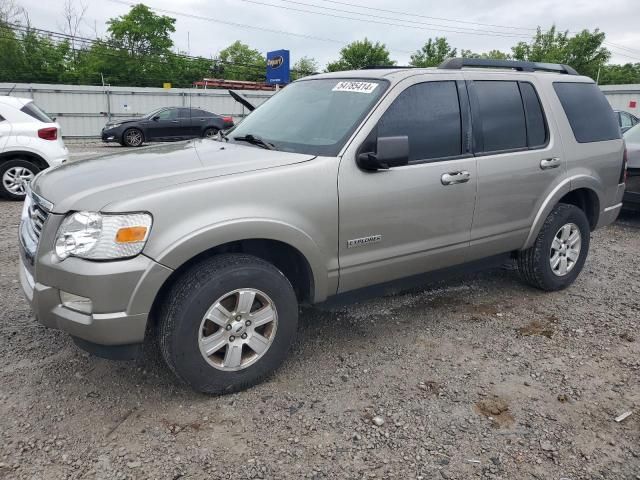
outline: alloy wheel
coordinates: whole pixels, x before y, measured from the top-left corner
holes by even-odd
[[[27,186],[35,176],[32,171],[25,167],[16,166],[11,168],[10,168],[3,174],[2,181],[5,189],[12,194],[17,195],[26,195],[26,190]]]
[[[557,276],[564,276],[572,271],[579,259],[582,243],[582,239],[579,227],[573,223],[567,223],[560,228],[554,237],[551,245],[549,262],[553,273]]]
[[[198,335],[198,340],[200,352],[206,361],[216,369],[227,371],[235,371],[244,369],[256,362],[264,355],[273,342],[276,334],[278,320],[275,306],[270,298],[264,293],[255,289],[245,288],[232,291],[219,298],[206,312],[201,322]]]

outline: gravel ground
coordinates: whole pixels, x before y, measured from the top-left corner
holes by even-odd
[[[0,201],[0,342],[0,478],[33,479],[91,478],[106,479],[143,478],[165,479],[324,478],[468,479],[473,478],[533,479],[640,479],[640,334],[637,327],[640,302],[640,216],[628,214],[614,225],[593,234],[592,249],[584,270],[574,287],[559,293],[541,293],[522,284],[513,270],[495,270],[400,295],[375,299],[330,311],[311,308],[302,310],[299,337],[289,359],[270,380],[248,391],[223,397],[205,397],[184,387],[159,363],[119,363],[91,357],[76,348],[66,334],[39,326],[32,318],[18,285],[16,233],[21,205]],[[619,424],[613,419],[627,410],[634,412]]]

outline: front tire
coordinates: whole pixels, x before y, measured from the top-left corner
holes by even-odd
[[[185,272],[172,287],[160,311],[159,342],[163,358],[173,372],[195,390],[210,394],[224,394],[246,389],[260,382],[280,366],[285,358],[297,332],[298,304],[292,286],[285,276],[274,266],[256,257],[242,254],[225,254],[206,259]]]
[[[28,161],[19,159],[13,159],[0,164],[0,196],[10,200],[21,201],[25,199],[27,186],[39,171],[39,168],[34,164]]]
[[[140,129],[136,128],[129,128],[123,133],[122,142],[125,146],[132,147],[138,147],[142,145],[144,141],[144,137],[143,133]]]
[[[546,219],[533,246],[526,250],[518,252],[517,261],[519,272],[524,281],[537,288],[547,291],[557,291],[568,287],[574,282],[584,266],[590,245],[590,227],[585,213],[579,208],[573,205],[560,203],[556,206]]]

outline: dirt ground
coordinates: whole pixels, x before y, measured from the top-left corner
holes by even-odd
[[[33,320],[17,279],[17,231],[21,205],[0,201],[0,478],[33,479],[152,479],[311,478],[467,479],[474,478],[529,479],[640,479],[640,215],[626,214],[614,225],[594,233],[586,267],[573,288],[557,293],[543,293],[523,285],[513,269],[498,269],[395,296],[370,300],[333,310],[303,309],[298,340],[283,367],[268,381],[248,391],[223,397],[209,397],[194,393],[177,381],[161,363],[115,362],[91,357],[79,350],[65,333],[43,328]],[[619,423],[613,419],[629,410],[632,414]]]

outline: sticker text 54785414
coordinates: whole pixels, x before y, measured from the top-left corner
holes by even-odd
[[[371,82],[353,81],[341,81],[336,84],[336,86],[331,90],[339,92],[348,92],[363,93],[370,94],[375,90],[378,85],[379,84]]]

